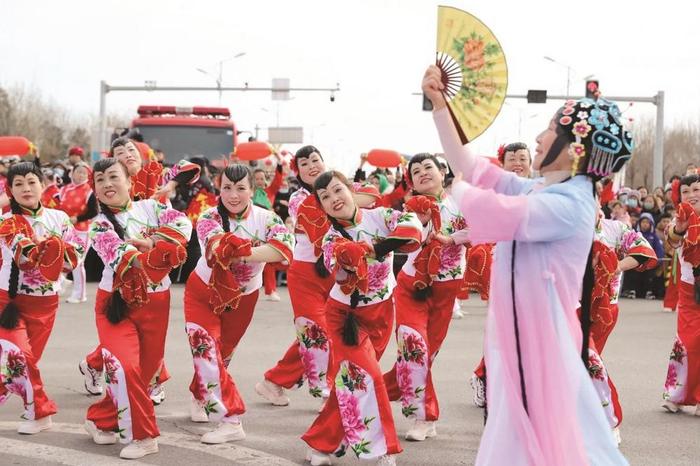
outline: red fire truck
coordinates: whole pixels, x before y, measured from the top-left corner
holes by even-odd
[[[132,120],[131,128],[137,130],[144,137],[144,142],[154,149],[161,149],[164,153],[166,162],[174,163],[183,158],[191,156],[205,156],[211,161],[228,157],[233,150],[237,143],[237,131],[228,108],[210,107],[144,106],[138,106],[138,117]]]

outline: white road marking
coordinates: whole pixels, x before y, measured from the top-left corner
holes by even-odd
[[[105,466],[124,466],[125,462],[117,457],[92,454],[77,450],[27,441],[0,437],[0,450],[5,454],[53,462],[69,466],[92,466],[96,465]],[[136,461],[129,461],[129,466],[133,465],[138,466],[148,466],[147,463]],[[31,438],[26,435],[21,438]]]
[[[260,451],[238,445],[232,442],[216,445],[206,445],[201,443],[198,435],[192,435],[169,432],[162,432],[158,439],[159,445],[171,446],[191,450],[225,459],[231,461],[235,464],[248,464],[278,466],[291,466],[297,463]],[[79,450],[65,448],[22,440],[11,439],[0,436],[0,451],[10,452],[19,456],[35,458],[61,462],[69,466],[116,465],[124,466],[124,461],[107,455],[98,455],[86,453]],[[54,423],[49,432],[88,435],[81,424],[65,423]],[[17,422],[0,422],[0,433],[4,430],[16,430]],[[131,461],[127,464],[136,466],[147,464]],[[215,424],[211,423],[211,429],[215,428]]]

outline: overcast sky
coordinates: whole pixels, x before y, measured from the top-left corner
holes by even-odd
[[[0,86],[21,84],[38,89],[57,104],[78,115],[98,114],[100,79],[114,85],[142,85],[145,80],[155,80],[160,85],[215,85],[215,79],[195,70],[202,67],[216,74],[218,63],[244,51],[245,56],[224,62],[223,75],[225,85],[269,86],[274,77],[288,77],[294,87],[331,87],[340,82],[341,90],[332,104],[327,93],[295,93],[291,102],[272,102],[269,93],[225,93],[221,104],[229,107],[240,130],[252,130],[256,126],[304,126],[307,142],[312,142],[338,167],[349,171],[359,154],[376,146],[410,153],[441,149],[428,112],[421,112],[420,84],[424,68],[434,60],[437,4],[448,4],[471,12],[489,26],[500,41],[509,63],[509,94],[523,94],[529,89],[546,89],[552,94],[566,93],[567,64],[571,67],[571,93],[582,94],[584,76],[592,74],[599,78],[604,95],[651,96],[665,89],[667,124],[688,119],[700,122],[700,33],[698,7],[688,2],[669,0],[663,2],[531,0],[527,2],[499,1],[251,1],[161,0],[139,1],[0,1]],[[472,144],[483,154],[494,153],[498,144],[520,140],[533,145],[536,134],[546,126],[558,103],[536,105],[509,99],[494,125]],[[218,105],[217,92],[205,93],[113,93],[108,96],[108,111],[131,116],[139,104]],[[653,104],[637,104],[624,115],[636,118],[655,113]],[[542,57],[549,56],[565,65],[548,62]]]

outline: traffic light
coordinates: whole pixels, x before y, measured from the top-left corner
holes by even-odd
[[[599,87],[599,80],[586,80],[586,88],[585,97],[596,100],[600,94]]]

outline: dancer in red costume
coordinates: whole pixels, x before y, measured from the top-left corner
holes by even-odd
[[[392,369],[383,376],[391,401],[401,399],[403,415],[414,419],[414,425],[406,434],[406,440],[421,441],[436,435],[436,422],[439,416],[438,400],[431,373],[433,363],[447,334],[456,297],[460,287],[465,268],[465,244],[467,240],[466,222],[451,198],[443,190],[444,173],[437,158],[429,154],[418,154],[412,158],[408,166],[408,179],[413,186],[414,196],[405,203],[404,209],[431,218],[429,239],[423,243],[421,249],[410,254],[397,278],[398,284],[395,292],[396,314],[396,336],[398,347],[397,361]]]
[[[38,165],[31,162],[22,162],[11,167],[8,173],[6,189],[12,211],[1,216],[0,235],[3,262],[0,271],[0,389],[0,405],[12,394],[20,396],[24,405],[23,421],[19,425],[17,431],[22,434],[34,434],[51,427],[51,416],[57,412],[56,405],[45,392],[38,365],[52,330],[58,306],[57,281],[62,271],[73,269],[84,256],[86,245],[76,232],[66,214],[57,210],[44,208],[40,202],[42,190],[42,174]]]
[[[191,412],[193,421],[221,421],[216,429],[203,435],[201,442],[213,444],[244,439],[245,435],[239,416],[245,412],[245,405],[227,368],[234,350],[250,324],[262,284],[263,269],[266,263],[292,260],[293,237],[276,213],[252,204],[253,180],[249,168],[237,164],[226,167],[221,178],[221,191],[218,206],[203,213],[197,222],[197,232],[203,254],[187,282],[184,299],[186,327],[194,363],[194,377],[190,386],[193,407]]]
[[[695,406],[695,415],[700,417],[700,176],[695,174],[685,176],[673,185],[674,203],[678,204],[676,217],[668,227],[666,236],[668,243],[679,251],[680,265],[680,280],[678,285],[677,326],[677,335],[670,357],[663,396],[664,400],[663,407],[673,413],[680,411],[682,406]]]
[[[283,390],[299,386],[306,380],[310,394],[324,401],[328,398],[330,391],[328,380],[329,358],[331,344],[326,324],[325,305],[334,282],[334,275],[323,266],[321,246],[323,238],[330,226],[330,222],[315,196],[311,194],[314,182],[326,169],[321,153],[316,147],[308,145],[298,150],[292,162],[292,169],[296,175],[301,187],[290,196],[289,212],[295,226],[294,230],[296,239],[292,261],[287,274],[288,286],[294,317],[297,339],[288,349],[280,361],[265,373],[263,381],[255,385],[256,392],[276,406],[287,406],[290,400]],[[360,206],[372,204],[378,196],[377,191],[356,187],[353,196]]]
[[[383,378],[378,362],[391,336],[394,311],[392,296],[396,284],[392,271],[393,250],[400,249],[410,253],[420,246],[422,226],[415,214],[396,211],[382,207],[370,210],[359,208],[353,198],[349,183],[343,175],[335,171],[322,174],[314,184],[315,194],[332,225],[323,240],[322,250],[326,269],[336,271],[336,282],[331,290],[325,309],[332,351],[329,375],[334,382],[329,399],[313,424],[301,438],[311,447],[308,458],[312,465],[330,464],[330,454],[342,455],[350,450],[360,459],[382,458],[383,464],[394,464],[394,455],[401,451],[395,430],[391,408]],[[429,222],[429,215],[424,221]]]
[[[60,202],[59,208],[67,214],[81,236],[87,241],[89,220],[97,215],[97,203],[91,185],[88,181],[92,171],[89,166],[83,162],[79,162],[73,169],[71,173],[72,183],[61,188],[59,195]],[[83,261],[73,271],[73,289],[70,297],[65,300],[69,303],[81,303],[87,301],[86,292],[86,279],[84,263]]]
[[[112,157],[97,162],[94,167],[94,190],[99,203],[101,213],[91,223],[89,234],[92,246],[105,265],[97,293],[95,306],[96,322],[105,368],[107,386],[105,398],[89,406],[85,428],[97,444],[112,444],[119,440],[128,445],[121,450],[120,458],[135,459],[158,451],[157,439],[159,435],[153,404],[148,394],[148,383],[159,369],[162,363],[170,307],[169,272],[187,258],[185,248],[193,227],[184,214],[154,200],[131,201],[130,191],[132,187],[125,167]]]
[[[124,137],[113,140],[109,152],[109,157],[115,158],[126,167],[131,183],[130,194],[133,201],[143,200],[152,198],[169,205],[169,195],[180,185],[193,185],[199,178],[201,169],[199,165],[185,160],[180,161],[164,173],[163,166],[157,161],[153,152],[146,144],[133,141]],[[88,393],[92,395],[101,395],[103,391],[102,381],[104,364],[101,349],[97,346],[79,365],[79,369],[84,377],[84,385]],[[154,404],[160,404],[165,398],[165,393],[162,384],[170,377],[163,362],[149,385],[149,392]]]

